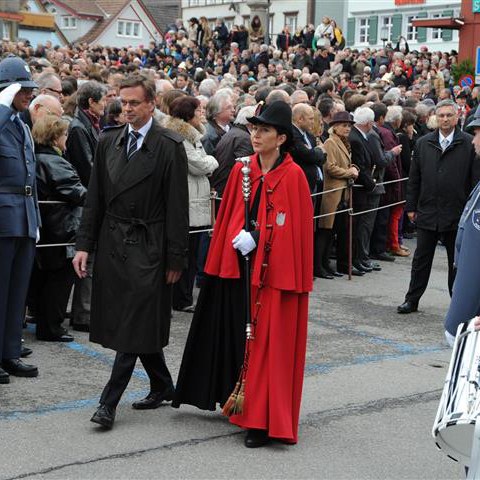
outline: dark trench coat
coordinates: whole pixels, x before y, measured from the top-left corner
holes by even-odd
[[[127,162],[126,155],[127,127],[113,128],[101,136],[97,149],[81,225],[77,235],[76,250],[91,252],[96,250],[93,277],[90,329],[90,340],[117,351],[131,353],[156,353],[168,344],[170,326],[171,290],[165,279],[166,270],[181,270],[186,267],[188,250],[188,202],[187,159],[180,135],[163,128],[154,120],[140,150]]]

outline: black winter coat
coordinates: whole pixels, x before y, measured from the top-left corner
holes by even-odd
[[[476,157],[474,149],[471,143],[472,136],[462,131],[457,127],[454,134],[453,140],[444,153],[439,143],[439,134],[437,130],[421,138],[417,141],[411,165],[407,190],[406,212],[417,212],[416,222],[418,227],[428,230],[443,232],[456,230],[464,207],[470,192],[480,179],[480,159]]]
[[[373,152],[368,142],[356,127],[352,127],[349,137],[352,153],[352,163],[359,168],[359,174],[355,182],[355,184],[363,186],[365,188],[355,188],[354,191],[357,197],[361,196],[374,190],[376,186],[375,182],[372,176],[373,168],[375,165]]]
[[[69,127],[66,149],[66,158],[74,167],[78,173],[83,186],[88,187],[89,181],[99,134],[88,117],[81,109],[77,108],[75,112],[74,117]]]
[[[52,147],[36,146],[36,175],[38,196],[39,200],[48,201],[60,201],[66,203],[60,204],[40,204],[40,209],[42,221],[40,244],[74,243],[76,232],[79,228],[82,211],[82,206],[85,200],[87,190],[81,183],[77,173],[70,163],[55,151]],[[37,248],[36,257],[40,268],[45,269],[61,268],[65,263],[66,259],[73,257],[73,248],[63,247],[56,247],[52,248]]]
[[[103,133],[99,142],[81,223],[76,242],[77,250],[91,252],[96,248],[93,276],[90,327],[90,340],[117,351],[128,353],[158,353],[168,344],[171,312],[171,285],[166,284],[166,270],[183,270],[187,264],[188,250],[189,208],[187,174],[187,160],[182,137],[176,133],[163,128],[154,120],[139,150],[126,162],[128,127],[113,128]]]

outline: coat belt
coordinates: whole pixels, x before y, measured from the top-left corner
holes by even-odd
[[[124,217],[114,214],[111,212],[107,211],[105,215],[110,218],[114,219],[120,223],[129,224],[129,227],[126,233],[129,237],[133,234],[136,229],[143,228],[147,235],[147,242],[148,240],[148,227],[153,224],[166,222],[164,216],[155,217],[150,219],[142,219],[134,217]],[[124,243],[133,245],[139,243],[136,238],[128,237],[124,239]]]

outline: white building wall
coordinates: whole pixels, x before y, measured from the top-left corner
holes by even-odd
[[[419,31],[411,27],[410,21],[411,17],[434,18],[445,16],[451,11],[455,17],[460,15],[461,0],[446,1],[442,0],[427,0],[422,4],[396,6],[394,0],[348,0],[348,6],[347,21],[344,30],[351,46],[360,48],[365,47],[379,47],[383,45],[382,37],[382,26],[387,25],[389,29],[384,29],[383,33],[389,31],[388,40],[395,46],[397,40],[392,33],[393,18],[397,22],[401,17],[401,25],[400,34],[407,38],[410,49],[417,49],[423,45],[428,46],[429,50],[449,51],[453,49],[458,50],[458,31],[453,30],[442,35],[441,30],[425,29]],[[373,25],[376,17],[378,22],[376,32],[373,36],[373,41],[365,36],[365,30],[370,27],[373,19]],[[355,18],[354,35],[349,31],[351,27]]]
[[[55,21],[57,25],[69,42],[73,42],[88,32],[95,24],[95,20],[88,20],[84,19],[76,18],[76,24],[74,28],[64,28],[63,17],[71,17],[71,14],[67,11],[55,5],[49,4],[46,7],[48,11],[55,14]]]
[[[159,39],[159,33],[140,7],[136,4],[126,7],[113,21],[110,25],[98,38],[95,42],[102,45],[121,47],[129,47],[127,46],[137,47],[143,45],[147,46],[150,41]],[[125,35],[125,23],[135,23],[139,24],[139,36],[132,36]],[[119,22],[123,22],[124,35],[119,34]]]

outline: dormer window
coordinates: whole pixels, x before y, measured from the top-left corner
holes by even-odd
[[[76,29],[77,27],[77,18],[72,16],[68,16],[64,15],[66,16],[62,16],[62,28],[65,29]]]

